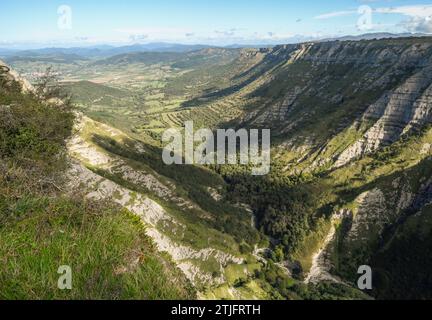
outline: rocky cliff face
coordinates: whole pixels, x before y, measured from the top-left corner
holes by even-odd
[[[424,66],[429,55],[431,51],[431,44],[427,41],[407,39],[401,39],[399,40],[363,41],[330,42],[314,44],[303,58],[305,60],[321,64],[327,64],[331,63],[338,64],[347,64],[354,63],[360,65],[365,65],[380,66],[384,64],[391,64],[399,67],[404,66]]]
[[[29,92],[33,92],[34,90],[33,86],[25,79],[21,77],[18,73],[11,69],[7,64],[0,60],[0,78],[4,81],[5,81],[4,85],[6,86],[11,85],[15,83],[17,83],[21,86],[22,90],[24,93]]]
[[[362,136],[329,155],[321,163],[333,162],[334,167],[340,167],[355,159],[396,141],[403,135],[420,128],[431,121],[432,59],[432,38],[420,38],[418,39],[398,39],[375,41],[358,41],[315,43],[275,47],[267,52],[263,61],[273,61],[277,66],[264,75],[269,80],[254,92],[253,96],[261,99],[261,106],[248,112],[242,121],[252,126],[270,127],[276,135],[280,135],[288,139],[288,144],[296,148],[304,146],[304,139],[308,141],[307,150],[327,152],[330,141],[345,131],[356,132],[355,136]]]
[[[332,230],[326,239],[321,239],[321,249],[312,256],[312,268],[308,273],[307,281],[337,281],[339,275],[343,281],[355,283],[358,266],[365,264],[375,264],[377,269],[386,263],[386,269],[383,273],[399,268],[408,260],[418,264],[419,270],[426,267],[422,257],[406,257],[405,262],[383,263],[374,258],[394,246],[395,233],[405,233],[412,216],[419,221],[428,215],[418,215],[430,205],[432,173],[430,168],[432,137],[430,126],[432,122],[432,38],[314,43],[276,47],[269,54],[275,62],[278,55],[285,60],[266,74],[267,81],[251,95],[262,103],[242,119],[244,125],[270,128],[279,143],[277,147],[277,161],[283,164],[283,173],[290,176],[302,174],[311,174],[311,185],[319,185],[328,191],[316,193],[321,202],[315,209],[320,212],[325,206],[337,231]]]
[[[364,134],[363,138],[357,141],[340,155],[335,165],[337,167],[344,165],[353,159],[374,151],[384,145],[388,145],[398,140],[402,134],[408,133],[414,129],[418,129],[432,121],[432,66],[427,66],[409,78],[401,85],[394,90],[387,92],[376,102],[369,107],[363,116],[361,121],[373,123],[372,127]]]

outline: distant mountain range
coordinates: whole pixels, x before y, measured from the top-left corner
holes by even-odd
[[[14,56],[25,57],[43,57],[55,55],[71,56],[87,58],[106,58],[118,55],[139,52],[144,52],[181,53],[195,51],[208,48],[213,48],[219,46],[214,46],[201,44],[189,45],[185,44],[156,42],[158,43],[139,44],[135,44],[124,46],[101,45],[86,47],[59,48],[55,47],[27,50],[21,50],[5,48],[0,48],[0,57],[10,57]],[[399,34],[385,33],[370,33],[366,34],[353,36],[346,36],[335,38],[318,39],[309,37],[299,36],[295,36],[286,40],[286,44],[290,44],[306,42],[318,42],[333,41],[337,40],[342,41],[355,41],[390,38],[423,37],[431,35],[418,33],[403,33]],[[268,43],[250,44],[233,44],[219,47],[225,48],[269,48],[281,43]]]
[[[375,40],[390,38],[398,38],[419,37],[424,37],[431,36],[430,34],[418,33],[400,33],[396,34],[390,33],[366,33],[368,34],[358,35],[356,36],[350,35],[337,38],[331,38],[320,40],[323,41],[332,41],[336,40],[343,41],[355,41],[368,40],[372,40],[377,39]]]
[[[150,43],[148,44],[136,44],[118,47],[108,45],[104,45],[88,47],[57,48],[55,47],[30,50],[13,50],[0,48],[0,56],[7,56],[18,55],[22,57],[25,56],[30,56],[35,57],[35,56],[59,54],[70,55],[76,55],[89,58],[94,57],[108,57],[122,54],[138,52],[186,52],[198,50],[212,47],[205,45],[189,45],[165,43]]]

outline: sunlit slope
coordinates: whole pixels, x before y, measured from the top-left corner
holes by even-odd
[[[368,293],[380,298],[400,296],[411,283],[427,282],[428,266],[422,255],[403,250],[420,239],[414,235],[423,218],[427,229],[427,206],[431,201],[430,190],[431,124],[432,42],[430,37],[355,41],[336,41],[279,46],[263,49],[208,49],[181,55],[160,56],[160,61],[144,62],[139,55],[124,56],[73,72],[69,79],[92,81],[87,88],[102,85],[87,94],[92,98],[79,101],[80,110],[93,119],[121,130],[120,140],[89,120],[81,133],[82,140],[98,150],[103,155],[97,165],[77,156],[93,173],[133,191],[147,194],[180,222],[201,230],[214,230],[226,243],[211,243],[214,248],[247,260],[248,255],[274,263],[249,273],[262,289],[271,283],[270,291],[286,298],[329,297],[330,292],[350,296],[344,289],[356,286],[358,265],[369,264],[376,269],[377,279],[376,290]],[[271,128],[273,137],[271,174],[263,177],[252,177],[245,167],[231,166],[208,168],[163,167],[160,157],[160,135],[166,128],[181,127],[192,119],[196,127]],[[145,189],[136,190],[136,182],[126,181],[122,167],[133,166],[133,171],[142,170],[166,186],[175,186],[170,195],[164,195],[145,179],[138,184]],[[243,262],[214,276],[224,275],[224,283],[220,282],[219,295],[231,297],[230,274],[238,274]],[[199,230],[196,237],[168,235],[197,249],[205,243]],[[395,281],[395,273],[415,263],[418,276],[407,274],[399,281]],[[251,207],[259,233],[250,226],[250,212],[237,211],[233,203]],[[85,83],[77,82],[76,96],[86,97]],[[418,297],[431,297],[427,288],[417,291]],[[201,265],[208,275],[218,268]],[[405,252],[406,260],[395,258],[398,250]],[[301,281],[306,281],[309,292],[303,291]],[[335,290],[329,283],[343,284]],[[243,243],[235,237],[239,229]],[[192,203],[194,210],[181,203]],[[271,237],[271,243],[260,240]]]
[[[139,220],[128,211],[112,203],[87,199],[81,189],[70,188],[67,174],[70,165],[66,150],[66,140],[70,137],[74,118],[69,105],[61,103],[48,101],[43,97],[37,97],[32,87],[0,62],[0,261],[0,299],[180,299],[195,298],[196,294],[190,283],[169,257],[158,252],[150,238],[145,233],[145,228]],[[57,271],[62,266],[69,266],[71,271],[71,290],[60,290],[57,283],[61,275]]]
[[[224,200],[225,184],[221,178],[207,169],[199,167],[166,167],[161,160],[161,150],[137,140],[132,139],[120,131],[82,116],[75,136],[70,140],[68,147],[71,155],[79,161],[71,170],[71,177],[75,177],[73,183],[85,189],[90,198],[110,200],[120,205],[139,217],[146,227],[146,234],[152,238],[160,252],[167,252],[196,288],[205,291],[234,283],[237,278],[230,270],[237,266],[245,271],[238,276],[246,278],[262,267],[252,255],[253,248],[262,240],[260,236],[250,223],[252,214],[241,207],[232,205]],[[262,289],[254,293],[246,289],[226,298],[265,298],[268,294]]]

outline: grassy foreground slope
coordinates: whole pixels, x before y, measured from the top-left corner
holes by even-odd
[[[195,294],[188,282],[167,256],[158,253],[145,233],[142,223],[127,211],[106,203],[86,200],[79,194],[65,194],[64,177],[67,165],[65,141],[71,133],[73,122],[73,115],[68,106],[45,103],[31,93],[23,93],[21,85],[10,77],[5,68],[0,74],[0,292],[0,299],[181,299],[194,298]],[[62,264],[72,267],[72,290],[59,290],[57,284],[60,275],[57,271]]]

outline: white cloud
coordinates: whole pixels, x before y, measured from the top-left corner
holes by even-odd
[[[144,28],[133,28],[117,29],[113,31],[121,34],[125,34],[129,39],[134,40],[139,40],[141,41],[145,39],[146,41],[162,40],[166,41],[178,39],[182,39],[186,38],[186,34],[190,34],[194,31],[180,28],[167,28],[149,27]]]
[[[410,6],[388,7],[376,8],[371,10],[375,13],[392,14],[400,14],[413,17],[424,17],[422,18],[432,17],[432,5],[412,5]],[[343,16],[358,14],[358,10],[346,10],[344,11],[338,11],[327,13],[313,17],[316,19],[326,19]]]
[[[415,32],[432,33],[432,5],[406,5],[408,6],[388,7],[384,7],[372,9],[372,14],[387,14],[402,15],[408,18],[406,20],[401,22],[397,25],[411,32]],[[338,17],[358,14],[358,10],[348,10],[344,11],[340,11],[332,12],[320,15],[315,17],[315,19],[328,19]],[[363,0],[360,2],[375,2],[370,0]],[[381,26],[379,25],[374,25],[374,28]]]
[[[356,14],[357,14],[357,10],[347,10],[345,11],[340,11],[332,12],[316,16],[314,19],[328,19],[336,17],[345,16]]]
[[[418,17],[411,17],[409,20],[401,22],[400,25],[408,31],[413,32],[428,33],[432,33],[432,20],[430,19]]]
[[[385,8],[379,8],[375,10],[375,12],[385,14],[400,14],[408,17],[408,20],[402,21],[399,25],[406,29],[408,31],[413,32],[432,33],[432,5],[413,5],[411,6],[405,6]]]
[[[413,5],[409,6],[392,7],[384,8],[378,8],[373,11],[377,13],[392,14],[400,14],[412,17],[417,17],[424,18],[431,17],[432,15],[432,5]]]
[[[145,40],[149,37],[148,36],[147,34],[132,34],[134,35],[130,35],[129,38],[132,42],[140,42]]]
[[[220,36],[227,37],[232,37],[236,35],[237,31],[237,29],[233,28],[232,29],[226,30],[221,30],[223,31],[217,30],[215,30],[214,33]]]

